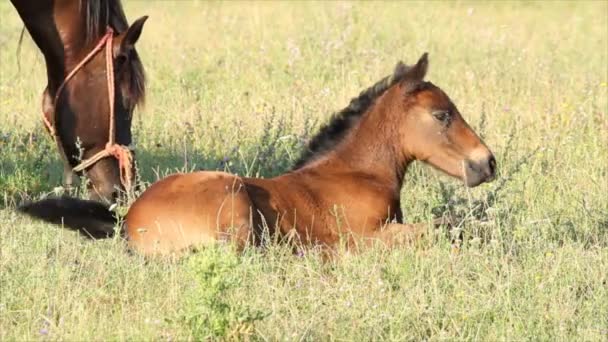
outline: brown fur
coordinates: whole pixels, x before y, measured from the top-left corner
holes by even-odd
[[[426,161],[452,175],[466,180],[471,187],[494,177],[494,160],[491,153],[466,123],[445,93],[430,83],[421,81],[426,71],[426,54],[417,65],[406,69],[398,78],[387,78],[361,95],[369,99],[356,120],[339,133],[340,139],[331,139],[324,130],[322,135],[333,142],[331,149],[322,151],[293,171],[272,179],[244,178],[220,172],[202,172],[173,175],[154,184],[134,203],[126,217],[126,234],[132,247],[146,254],[171,252],[230,236],[242,246],[246,243],[256,244],[264,226],[270,228],[270,233],[282,236],[296,236],[303,244],[333,246],[343,239],[350,246],[362,237],[366,241],[380,240],[389,245],[398,244],[420,235],[427,225],[406,225],[392,222],[401,220],[400,191],[405,171],[410,162],[417,159]],[[436,110],[451,110],[453,116],[447,128],[430,114]],[[478,163],[479,179],[473,180],[467,175],[462,162]]]
[[[313,137],[306,148],[303,152],[301,158],[295,163],[294,170],[301,168],[306,164],[322,156],[325,152],[329,151],[338,143],[343,139],[347,131],[356,124],[361,117],[373,104],[376,98],[383,94],[388,88],[402,80],[405,76],[408,68],[403,62],[399,62],[396,66],[393,74],[382,79],[372,86],[360,93],[358,97],[352,99],[348,106],[333,115],[329,123],[321,128],[318,134]]]
[[[43,94],[43,113],[57,132],[58,148],[65,162],[64,175],[66,185],[71,185],[72,174],[71,169],[83,159],[89,158],[104,148],[108,140],[109,122],[108,90],[106,82],[104,53],[99,53],[70,80],[55,103],[56,93],[65,77],[93,48],[104,34],[108,24],[117,33],[114,43],[115,75],[117,90],[115,97],[115,120],[116,142],[127,146],[132,143],[131,130],[131,118],[134,107],[144,99],[145,79],[142,64],[133,45],[139,36],[145,17],[137,21],[129,28],[119,0],[11,0],[31,36],[45,57],[48,82]],[[111,201],[117,196],[116,189],[122,189],[117,161],[106,157],[87,170],[87,176],[91,180],[90,197],[97,200]]]
[[[447,95],[432,83],[423,81],[428,64],[426,53],[414,66],[405,68],[404,74],[394,81],[381,80],[382,87],[361,94],[369,98],[353,120],[339,131],[322,130],[320,141],[331,141],[331,144],[318,144],[332,149],[319,149],[295,170],[271,179],[246,178],[221,172],[200,172],[172,175],[153,184],[134,203],[125,217],[125,235],[131,247],[144,254],[167,254],[219,240],[230,240],[242,247],[248,244],[259,245],[265,229],[272,236],[295,239],[306,245],[336,246],[342,240],[350,247],[379,240],[389,246],[407,243],[425,233],[428,224],[402,224],[400,192],[407,167],[413,160],[420,160],[464,181],[470,187],[493,179],[496,165],[492,153],[469,127]],[[77,222],[90,231],[107,229],[107,219],[91,216],[89,225],[83,225],[81,215],[63,210],[72,219],[65,221]],[[21,208],[28,214],[50,221],[58,219],[35,203]],[[80,208],[93,213],[99,211],[98,207],[59,200],[45,206]]]

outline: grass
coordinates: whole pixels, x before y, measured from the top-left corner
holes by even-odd
[[[413,248],[385,251],[378,249],[324,263],[314,250],[299,258],[280,245],[239,255],[218,246],[180,260],[148,260],[128,252],[123,240],[87,241],[77,234],[16,215],[14,207],[23,200],[43,196],[61,184],[60,158],[41,126],[39,102],[45,82],[44,61],[27,35],[17,62],[16,49],[22,24],[9,2],[0,4],[0,340],[174,340],[216,338],[247,338],[267,340],[602,340],[608,339],[608,6],[607,2],[458,3],[233,3],[129,1],[125,9],[131,21],[144,14],[151,15],[138,46],[149,78],[147,106],[136,113],[134,132],[143,180],[148,183],[176,170],[219,169],[240,174],[269,177],[285,171],[296,160],[302,144],[331,113],[345,106],[351,97],[391,71],[398,59],[413,63],[425,50],[431,54],[429,79],[446,91],[496,154],[501,175],[496,182],[470,190],[425,166],[415,165],[409,171],[402,195],[407,221],[424,221],[448,209],[466,217],[461,226],[465,238],[458,254],[451,251],[449,236],[440,234]]]

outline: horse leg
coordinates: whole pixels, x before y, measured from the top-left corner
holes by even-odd
[[[429,226],[427,223],[407,224],[389,223],[379,230],[375,232],[369,241],[371,243],[379,241],[381,242],[389,248],[402,245],[411,246],[428,234]]]
[[[451,224],[451,220],[448,218],[438,218],[429,223],[406,224],[392,223],[387,224],[381,229],[375,232],[372,237],[371,241],[380,241],[390,248],[403,245],[410,246],[414,245],[419,241],[432,232],[432,230],[438,227]]]
[[[64,165],[63,176],[63,185],[66,190],[70,191],[75,188],[74,187],[75,180],[77,181],[78,178],[72,169],[71,165],[69,165],[64,159],[63,167]]]
[[[53,100],[50,95],[48,91],[48,85],[43,92],[42,97],[42,108],[43,120],[45,128],[50,135],[55,139],[54,128],[53,126],[55,121],[53,117],[54,111]]]
[[[62,146],[56,135],[54,124],[55,120],[54,116],[55,112],[52,98],[49,93],[48,87],[43,91],[42,98],[42,111],[44,124],[45,128],[55,141],[62,158],[64,168],[63,173],[63,186],[70,192],[73,188],[74,180],[77,179],[76,175],[73,171],[71,166],[68,161]]]

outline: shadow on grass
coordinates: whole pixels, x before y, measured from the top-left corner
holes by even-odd
[[[156,146],[149,148],[137,148],[135,154],[140,179],[146,184],[150,184],[171,173],[198,171],[202,170],[231,172],[243,176],[271,177],[286,172],[291,166],[293,162],[289,151],[276,148],[275,144],[261,144],[269,137],[260,137],[260,143],[241,147],[232,151],[229,155],[219,156],[215,153],[207,153],[195,150],[185,153],[174,147]],[[62,162],[53,141],[42,132],[17,134],[0,131],[0,205],[0,209],[15,207],[25,201],[31,201],[50,193],[62,185]],[[81,176],[81,183],[86,180]]]

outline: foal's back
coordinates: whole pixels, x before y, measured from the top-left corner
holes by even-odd
[[[284,236],[295,235],[306,244],[315,243],[330,245],[336,244],[345,232],[354,235],[365,236],[383,223],[389,213],[391,207],[398,211],[398,199],[386,200],[385,189],[371,180],[366,184],[348,181],[348,177],[360,177],[360,175],[336,174],[321,175],[318,171],[305,169],[271,179],[243,178],[228,173],[206,171],[172,175],[153,184],[131,207],[126,218],[126,232],[130,245],[144,254],[163,254],[184,249],[190,246],[204,245],[218,240],[235,241],[240,248],[249,243],[259,243],[264,230]]]
[[[132,205],[126,217],[126,233],[130,245],[144,254],[164,254],[181,250],[190,246],[205,244],[218,240],[236,240],[241,246],[248,240],[251,229],[250,214],[251,202],[242,179],[236,176],[221,172],[202,171],[193,173],[171,175],[153,184]]]
[[[282,236],[297,233],[298,238],[305,244],[317,244],[332,245],[338,242],[343,235],[364,237],[391,219],[401,219],[398,191],[393,193],[380,179],[372,175],[358,172],[341,172],[326,170],[322,166],[297,170],[272,179],[262,179],[248,178],[244,179],[252,201],[261,213],[274,218],[273,227]]]

